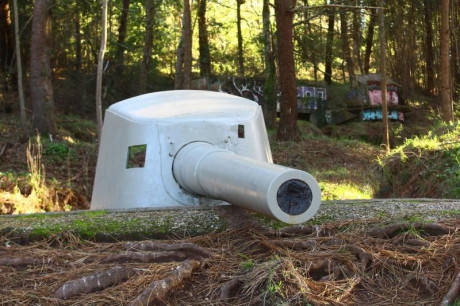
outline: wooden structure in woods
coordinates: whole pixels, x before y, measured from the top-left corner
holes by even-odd
[[[264,79],[255,77],[247,78],[235,77],[213,76],[202,77],[192,80],[192,89],[199,90],[206,90],[224,92],[249,99],[254,101],[261,105],[264,103]],[[327,92],[326,88],[307,86],[297,86],[297,113],[302,117],[307,115],[311,122],[317,126],[321,126],[326,123],[325,114],[327,107]],[[277,112],[280,112],[279,100],[277,106]],[[278,98],[280,93],[278,91]]]
[[[381,111],[382,99],[381,80],[382,78],[380,74],[364,74],[362,75],[356,75],[354,80],[355,88],[352,90],[351,101],[361,106],[361,120],[365,121],[370,120],[382,120],[382,115]],[[388,118],[391,120],[395,120],[404,121],[404,113],[399,110],[400,100],[398,94],[398,89],[400,85],[387,77],[387,93],[386,98],[388,105]]]
[[[332,109],[326,112],[326,117],[329,124],[339,124],[354,119],[359,118],[364,121],[382,120],[382,101],[381,78],[381,74],[364,74],[356,75],[352,81],[353,86],[346,98],[346,109]],[[386,99],[388,103],[388,119],[393,120],[404,121],[403,105],[401,107],[401,100],[398,93],[400,85],[387,77],[387,92]]]

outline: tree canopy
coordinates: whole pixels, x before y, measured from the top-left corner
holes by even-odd
[[[459,30],[460,0],[452,0],[447,14],[448,30],[447,34],[448,42],[440,53],[443,30],[447,25],[441,22],[441,1],[412,1],[403,3],[393,0],[383,1],[386,38],[384,56],[380,58],[379,35],[381,30],[377,23],[377,8],[381,2],[374,0],[347,0],[341,1],[301,0],[292,8],[294,30],[292,35],[296,80],[325,81],[329,84],[349,82],[352,75],[370,72],[379,72],[381,59],[387,60],[387,74],[401,86],[403,99],[423,94],[434,97],[441,95],[441,58],[447,53],[451,62],[442,69],[450,69],[451,92],[447,100],[456,100],[460,93],[460,71]],[[158,1],[108,0],[107,50],[103,65],[104,75],[102,97],[104,106],[142,92],[148,92],[173,88],[176,72],[177,52],[183,32],[184,1],[176,0]],[[191,61],[191,78],[205,75],[263,77],[266,63],[265,40],[271,38],[275,52],[278,45],[276,35],[275,4],[270,2],[270,24],[272,35],[263,35],[263,0],[230,1],[210,0],[192,0],[190,4]],[[58,111],[93,115],[97,61],[100,43],[102,14],[101,1],[55,1],[48,1],[49,50],[45,52],[49,55],[54,98]],[[12,0],[0,0],[0,91],[7,92],[16,89],[17,69],[15,63]],[[33,76],[31,69],[35,50],[31,47],[35,24],[33,16],[34,9],[41,1],[18,1],[21,54],[25,76]],[[434,99],[433,106],[438,107],[440,99]]]

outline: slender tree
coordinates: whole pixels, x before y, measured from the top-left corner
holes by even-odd
[[[126,48],[125,43],[126,39],[127,27],[128,16],[129,12],[130,0],[123,0],[123,4],[122,11],[120,18],[120,24],[118,30],[118,36],[117,47],[116,60],[115,58],[118,73],[122,74],[124,66],[124,53]],[[146,8],[148,3],[150,1],[146,1]]]
[[[370,60],[371,56],[374,37],[374,30],[377,18],[377,14],[375,9],[371,9],[370,12],[370,16],[367,27],[366,41],[365,46],[364,67],[364,73],[367,74],[369,73],[370,65]]]
[[[102,81],[103,69],[104,55],[106,51],[107,37],[107,0],[102,0],[102,28],[100,48],[99,52],[98,61],[97,71],[96,88],[96,105],[97,125],[98,139],[98,143],[100,143],[101,137],[103,120],[102,109]]]
[[[460,39],[459,35],[460,25],[460,0],[456,0],[458,4],[453,4],[456,2],[453,2],[451,10],[451,45],[451,78],[453,83],[452,88],[452,93],[454,97],[458,97],[460,93]]]
[[[440,73],[441,81],[440,79],[441,102],[441,108],[443,120],[447,122],[453,121],[453,110],[452,91],[450,73],[449,39],[449,0],[441,0],[441,31],[440,35],[441,45],[441,69]]]
[[[297,127],[297,94],[294,57],[293,34],[293,20],[294,14],[292,10],[296,2],[295,0],[275,0],[275,11],[277,34],[277,54],[281,92],[280,113],[280,120],[277,132],[277,136],[279,140],[295,140],[299,138],[299,131]]]
[[[350,78],[350,87],[352,84],[351,80],[355,79],[354,78],[354,67],[352,59],[350,52],[349,44],[348,31],[348,27],[347,16],[346,12],[343,8],[340,12],[341,35],[342,44],[342,48],[343,58],[346,64],[349,80]],[[344,76],[344,80],[345,82],[345,78]]]
[[[9,0],[0,0],[0,78],[3,73],[8,72],[13,58],[14,48],[14,43],[12,31]]]
[[[56,135],[55,109],[53,90],[51,79],[50,52],[51,54],[50,40],[51,21],[49,11],[50,0],[36,0],[33,11],[32,30],[30,65],[30,95],[32,104],[33,120],[33,128],[37,130],[42,134]]]
[[[182,24],[182,33],[177,52],[176,68],[174,89],[190,89],[191,85],[191,81],[192,49],[191,50],[192,42],[191,15],[190,8],[190,4],[189,0],[184,0]]]
[[[332,54],[333,47],[334,31],[335,16],[335,12],[334,8],[330,8],[328,11],[328,28],[326,41],[325,60],[325,72],[324,79],[327,84],[330,85],[332,84],[332,63],[333,59]],[[332,5],[335,1],[331,0],[330,2]]]
[[[379,19],[380,45],[380,63],[381,85],[382,111],[384,128],[383,143],[388,153],[390,151],[389,132],[388,112],[387,95],[387,87],[386,64],[386,43],[385,32],[384,9],[384,0],[380,0]]]
[[[245,0],[237,0],[237,31],[238,51],[238,75],[242,77],[245,75],[244,61],[243,50],[243,42],[241,26],[241,5],[245,3]]]
[[[206,18],[207,0],[198,0],[198,8],[197,13],[198,17],[199,41],[199,52],[200,76],[209,76],[211,73],[211,67],[209,46],[207,25]]]
[[[150,70],[152,54],[153,44],[153,40],[155,19],[155,7],[154,0],[145,0],[146,22],[146,29],[144,38],[143,53],[143,57],[140,66],[139,93],[142,94],[147,92],[147,86],[148,74]]]
[[[275,126],[276,114],[276,100],[277,96],[276,85],[276,75],[275,56],[272,43],[272,36],[271,29],[269,0],[263,0],[263,10],[262,14],[263,18],[263,26],[264,48],[264,58],[265,62],[264,73],[265,80],[264,87],[264,101],[263,105],[264,117],[267,128],[272,128]]]
[[[434,94],[434,76],[435,76],[433,64],[434,64],[433,36],[432,15],[432,9],[431,5],[432,1],[428,0],[424,0],[424,11],[425,31],[426,35],[425,44],[425,58],[426,66],[425,70],[426,80],[426,89],[429,94]]]
[[[353,50],[354,56],[356,60],[354,61],[359,69],[360,73],[364,73],[361,54],[361,45],[362,41],[361,32],[361,18],[362,18],[361,14],[361,10],[355,9],[353,12]]]
[[[19,23],[18,18],[18,13],[17,0],[13,0],[14,14],[15,36],[16,55],[17,71],[17,75],[18,75],[17,79],[19,99],[20,107],[21,124],[24,134],[27,130],[26,119],[25,104],[24,97],[22,69],[22,65],[20,47]]]
[[[184,77],[184,73],[183,69],[184,63],[184,40],[185,36],[184,33],[184,29],[182,29],[182,34],[176,52],[175,76],[174,85],[174,89],[182,89],[184,81],[183,82]]]
[[[78,73],[81,71],[82,63],[82,40],[81,29],[80,12],[79,5],[77,1],[75,16],[75,53],[76,57],[75,62],[75,67]]]
[[[191,15],[191,11],[190,4],[189,0],[184,0],[184,59],[184,83],[183,85],[184,89],[191,89],[192,69],[192,34]]]

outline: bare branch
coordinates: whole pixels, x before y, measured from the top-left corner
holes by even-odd
[[[337,4],[326,4],[328,5],[308,6],[302,6],[295,8],[294,8],[290,11],[295,12],[299,12],[307,10],[319,9],[334,8],[338,8],[355,10],[358,9],[358,10],[363,9],[380,9],[383,7],[365,6],[352,6]]]

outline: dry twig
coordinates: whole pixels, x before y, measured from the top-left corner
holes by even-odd
[[[457,296],[459,295],[460,291],[460,273],[459,271],[451,285],[448,292],[445,294],[440,304],[440,306],[447,306],[452,304]]]

